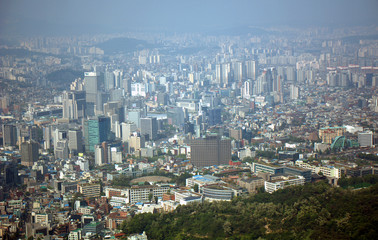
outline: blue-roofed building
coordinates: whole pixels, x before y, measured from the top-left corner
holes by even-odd
[[[199,186],[200,190],[202,186],[212,184],[220,183],[222,182],[220,178],[218,177],[213,176],[209,175],[196,175],[192,177],[187,179],[186,180],[186,186],[191,188],[195,186],[196,184]]]

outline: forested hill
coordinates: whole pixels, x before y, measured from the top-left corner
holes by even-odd
[[[141,214],[137,215],[129,221],[123,223],[122,228],[125,233],[141,233],[145,230],[149,239],[378,239],[377,229],[378,223],[378,183],[368,188],[357,190],[348,190],[332,187],[323,182],[315,184],[287,188],[271,194],[262,193],[246,198],[237,198],[230,202],[216,202],[181,206],[171,213],[151,214]]]

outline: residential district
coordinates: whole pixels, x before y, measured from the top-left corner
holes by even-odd
[[[111,239],[116,238],[147,239],[146,234],[127,236],[120,230],[121,223],[137,214],[173,211],[177,206],[206,201],[225,201],[264,191],[270,193],[287,187],[325,181],[337,188],[339,179],[378,173],[377,159],[378,89],[378,41],[365,36],[374,31],[368,28],[331,30],[318,28],[304,31],[288,30],[290,34],[278,33],[245,36],[155,35],[48,37],[23,39],[12,45],[0,45],[0,167],[1,171],[0,204],[0,236],[5,239],[15,238],[66,239]],[[130,42],[130,38],[145,39],[134,48],[126,51],[109,49],[107,43],[116,48],[118,41]]]

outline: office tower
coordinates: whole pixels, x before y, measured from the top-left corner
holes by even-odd
[[[122,142],[128,142],[133,132],[135,132],[137,129],[136,125],[133,123],[123,123],[125,122],[121,123],[122,138]]]
[[[147,118],[141,118],[140,120],[141,124],[140,129],[141,127],[141,135],[146,136],[144,135],[148,135],[148,140],[156,140],[157,136],[157,121],[156,117],[149,117]]]
[[[131,136],[130,135],[129,142],[129,153],[131,153],[135,151],[145,147],[145,137],[142,135],[135,134]]]
[[[102,142],[110,140],[111,136],[110,131],[111,126],[110,119],[109,117],[100,116],[95,118],[87,119],[84,123],[84,129],[85,147],[85,151],[88,152],[94,152],[94,147],[96,144],[100,144]]]
[[[130,77],[127,77],[123,79],[123,85],[124,93],[126,96],[130,96],[131,94],[131,85],[132,81]]]
[[[156,100],[158,104],[158,105],[162,106],[166,106],[168,103],[169,95],[165,93],[160,92],[157,94],[157,98]]]
[[[115,78],[114,73],[110,71],[107,69],[104,74],[104,86],[106,91],[108,91],[114,88],[115,84],[115,82],[114,84]]]
[[[128,112],[128,116],[127,120],[130,122],[134,123],[138,129],[139,127],[140,129],[140,121],[142,114],[142,110],[132,110]]]
[[[18,170],[17,164],[14,162],[7,162],[4,168],[4,184],[10,186],[15,186],[19,183]]]
[[[224,165],[228,164],[231,159],[231,139],[223,139],[218,136],[207,136],[204,138],[200,138],[192,140],[190,145],[191,147],[191,162],[194,166],[198,167],[202,167],[216,165]]]
[[[168,124],[174,125],[178,127],[182,127],[185,122],[185,115],[183,110],[182,107],[176,107],[172,106],[174,107],[169,107],[167,113]]]
[[[21,145],[21,164],[25,166],[29,167],[33,166],[34,162],[38,161],[39,156],[38,151],[38,147],[39,149],[38,143],[37,143],[33,141],[26,141],[28,142],[23,142]]]
[[[3,130],[2,128],[3,136],[3,145],[4,147],[9,146],[16,146],[17,142],[17,130],[16,126],[12,125],[3,125]]]
[[[51,148],[52,134],[51,126],[50,125],[43,128],[43,147],[46,151],[47,150]]]
[[[113,87],[117,88],[121,88],[122,86],[121,87],[123,76],[123,72],[120,70],[115,70],[114,72],[113,70],[114,76],[114,80],[115,86]]]
[[[32,140],[36,141],[37,142],[41,142],[42,140],[42,135],[40,134],[41,130],[37,125],[33,125],[31,126],[27,126],[27,128],[29,132],[29,139]]]
[[[54,149],[56,145],[57,147],[57,142],[60,140],[68,138],[67,137],[67,132],[65,130],[61,130],[57,128],[57,129],[54,130],[53,137],[53,141]]]
[[[83,139],[83,135],[81,130],[76,130],[76,129],[74,130],[69,130],[68,133],[68,140],[69,138],[68,146],[69,150],[72,155],[77,155],[78,153],[82,153],[84,149],[83,150],[83,145],[82,143]]]
[[[61,139],[60,141],[59,139],[54,147],[54,154],[56,159],[68,159],[69,155],[68,140],[66,139]]]
[[[257,62],[253,60],[248,60],[250,61],[246,61],[246,78],[249,79],[256,80],[257,78],[258,73],[257,70]]]
[[[119,88],[118,89],[114,89],[110,90],[110,101],[121,101],[123,99],[124,95],[124,90]]]
[[[207,114],[208,115],[207,122],[209,126],[217,125],[222,123],[221,116],[221,109],[219,108],[211,108],[213,109],[208,109]]]
[[[292,84],[290,87],[290,99],[295,100],[299,98],[299,87],[296,86]]]
[[[95,107],[98,103],[98,99],[99,95],[98,93],[99,87],[99,76],[100,75],[95,72],[85,72],[84,75],[84,83],[86,95],[86,112],[88,116],[94,116],[95,114]]]
[[[72,91],[68,92],[64,92],[63,95],[63,101],[62,99],[63,105],[63,118],[76,120],[85,117],[86,99],[86,93],[83,91]]]

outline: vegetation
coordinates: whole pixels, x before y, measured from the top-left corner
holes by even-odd
[[[359,153],[358,152],[357,157],[363,159],[377,162],[378,160],[378,156],[373,154],[369,154]]]
[[[172,213],[146,214],[139,214],[122,224],[121,229],[127,234],[147,232],[149,239],[377,239],[378,236],[376,226],[378,222],[378,184],[365,189],[354,191],[331,187],[324,182],[320,183],[287,188],[271,194],[261,193],[246,198],[238,197],[229,202],[217,202],[180,206]]]
[[[262,157],[270,159],[272,159],[276,157],[276,152],[272,151],[256,151],[256,156],[258,157]]]
[[[367,176],[360,177],[342,178],[338,180],[338,185],[344,188],[358,188],[367,187],[371,185],[376,184],[378,183],[378,176],[376,175],[365,175]]]

